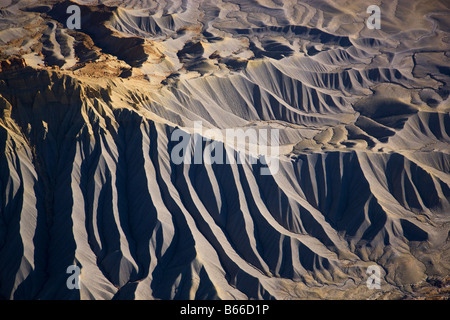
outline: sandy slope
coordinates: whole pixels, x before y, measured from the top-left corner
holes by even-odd
[[[153,299],[228,299],[389,298],[447,297],[450,265],[450,192],[449,13],[444,1],[400,1],[396,4],[382,3],[382,30],[369,30],[365,25],[367,3],[363,1],[339,3],[328,1],[103,1],[99,7],[96,1],[0,1],[0,51],[1,55],[0,92],[0,195],[0,297],[8,299]],[[175,145],[170,136],[177,127],[193,135],[194,121],[202,121],[205,128],[279,128],[281,145],[280,170],[275,175],[260,175],[260,164],[245,163],[241,165],[174,164],[170,157]],[[81,7],[82,29],[66,29],[66,6],[76,3]],[[373,265],[382,267],[382,288],[376,291],[366,288],[367,267]],[[81,290],[69,290],[66,285],[68,265],[81,266]]]

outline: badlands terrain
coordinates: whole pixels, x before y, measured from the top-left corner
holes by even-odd
[[[448,1],[404,1],[186,0],[64,1],[0,0],[0,299],[448,299],[450,295],[450,6]],[[260,174],[264,164],[246,159],[242,164],[175,163],[170,156],[176,145],[171,136],[178,131],[195,137],[194,124],[200,122],[205,129],[279,130],[279,139],[265,142],[280,149],[274,157],[280,166],[270,174]],[[369,29],[367,7],[372,4],[381,7],[381,29]],[[368,270],[372,265],[380,269],[380,288],[368,288]],[[80,29],[69,28],[69,5],[80,7]],[[79,290],[67,286],[70,265],[79,267]],[[201,148],[207,148],[215,139],[204,139]]]

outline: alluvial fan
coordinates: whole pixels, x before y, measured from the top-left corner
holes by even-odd
[[[450,7],[447,1],[401,1],[380,3],[379,27],[370,24],[367,1],[188,0],[66,1],[1,1],[0,19],[0,299],[356,299],[449,298],[450,292]],[[226,139],[231,131],[245,142],[242,148]],[[371,270],[378,270],[379,280],[370,284]],[[242,157],[240,163],[225,160]]]

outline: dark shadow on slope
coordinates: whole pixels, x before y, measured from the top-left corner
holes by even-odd
[[[203,57],[204,51],[203,46],[201,42],[196,42],[190,41],[185,44],[183,48],[176,53],[181,63],[185,66],[183,67],[190,71],[196,71],[202,74],[204,74],[211,70],[211,66],[208,64],[207,59]]]
[[[264,56],[279,60],[285,57],[291,56],[294,52],[291,48],[276,41],[272,40],[266,40],[262,42],[262,44],[263,50],[259,50],[251,41],[249,48],[255,53],[255,57],[260,57]]]
[[[235,200],[239,198],[233,178],[233,174],[229,165],[213,165],[212,167],[215,173],[218,174],[217,178],[221,193],[222,207],[215,209],[210,207],[213,204],[208,204],[211,199],[202,198],[206,207],[212,210],[210,213],[216,222],[221,228],[231,244],[239,255],[240,255],[247,261],[260,268],[258,261],[250,247],[248,239],[242,237],[245,232],[245,226],[241,218],[243,214]],[[229,258],[227,253],[214,234],[211,228],[203,218],[201,213],[195,205],[188,189],[185,175],[183,172],[183,165],[178,165],[173,167],[173,176],[172,180],[178,191],[185,207],[195,220],[198,229],[215,249],[227,275],[231,281],[239,271],[237,265]],[[212,186],[201,178],[207,175],[203,164],[190,164],[189,179],[196,190],[200,190],[200,188],[208,188],[212,191]],[[205,142],[201,142],[195,147],[203,151],[205,146]],[[227,177],[227,181],[221,181],[222,176]],[[223,175],[215,171],[227,171]],[[225,183],[226,187],[222,187]],[[222,143],[220,148],[223,148]],[[234,227],[230,228],[231,224]]]
[[[248,206],[254,220],[255,225],[262,235],[257,240],[261,243],[260,248],[261,254],[265,259],[266,263],[271,267],[271,272],[277,273],[279,276],[296,280],[302,280],[302,275],[298,271],[293,268],[292,259],[293,251],[299,250],[300,263],[307,271],[321,271],[322,267],[327,265],[326,259],[320,256],[298,240],[285,235],[280,234],[261,214],[255,202],[252,197],[247,197]],[[263,195],[261,198],[272,216],[282,227],[294,233],[301,234],[305,232],[320,241],[326,246],[330,248],[334,245],[320,224],[309,211],[288,197],[275,181],[272,175],[260,175],[260,171],[263,166],[260,161],[253,165],[254,178],[257,182],[259,190]],[[243,184],[244,194],[253,194],[246,180]],[[282,264],[277,272],[274,268],[278,267],[280,257]],[[279,245],[280,239],[284,244],[280,251]],[[304,230],[296,230],[299,225],[303,226]],[[287,240],[288,245],[283,241],[282,237]],[[320,261],[319,265],[315,263]]]
[[[381,142],[386,143],[389,137],[394,136],[396,132],[387,127],[382,125],[379,123],[371,119],[364,116],[360,115],[355,123],[356,126],[360,128],[370,136],[376,138]],[[354,140],[354,137],[350,138]]]
[[[379,233],[384,227],[387,221],[387,216],[380,205],[379,206],[378,200],[374,197],[370,197],[369,204],[367,212],[368,217],[370,221],[370,225],[365,231],[360,240],[366,241],[370,243]],[[389,244],[385,242],[385,245]],[[387,238],[388,236],[386,232]]]
[[[34,260],[35,268],[16,290],[15,299],[80,299],[80,290],[70,290],[66,284],[67,278],[71,275],[66,272],[68,266],[75,264],[75,255],[76,245],[73,233],[73,212],[74,204],[72,188],[72,166],[74,162],[76,147],[74,141],[67,141],[55,155],[49,154],[49,149],[53,149],[52,143],[44,142],[35,146],[36,157],[34,163],[38,177],[34,190],[36,197],[37,219],[35,233],[33,240],[34,248]],[[46,159],[52,156],[56,157],[57,164],[54,168],[54,178],[49,182],[49,174],[43,171]]]
[[[350,37],[334,35],[321,30],[316,28],[312,28],[304,26],[288,25],[283,27],[271,26],[261,27],[257,28],[241,29],[237,28],[228,30],[239,35],[264,34],[283,34],[287,36],[291,35],[301,39],[307,40],[318,43],[330,45],[337,45],[345,48],[352,46],[352,44],[349,38]]]
[[[353,147],[357,144],[357,140],[362,140],[366,142],[369,149],[374,147],[375,143],[371,136],[369,136],[359,128],[353,124],[350,124],[345,126],[345,127],[347,131],[347,141],[342,142],[342,144],[347,146],[349,147]],[[383,136],[379,138],[383,139]],[[364,128],[367,129],[367,127]]]
[[[275,41],[271,40],[268,40],[263,43],[263,49],[258,48],[254,43],[255,42],[250,41],[249,48],[254,54],[254,57],[258,59],[265,57],[273,58],[274,59],[279,60],[285,57],[291,56],[294,52],[292,49]]]
[[[159,134],[154,123],[149,122],[149,130],[148,134],[152,139],[153,144],[150,145],[150,158],[155,168],[156,176],[156,183],[160,189],[162,199],[166,207],[172,215],[172,220],[174,225],[175,231],[172,241],[166,251],[159,260],[152,274],[153,282],[152,280],[151,287],[155,297],[163,299],[189,299],[192,286],[192,265],[195,261],[197,254],[195,247],[195,242],[183,212],[173,198],[168,186],[170,182],[166,182],[161,174],[164,169],[160,167],[158,144],[158,138]],[[206,289],[202,286],[201,291],[204,299],[213,299],[217,298],[217,293],[211,282]],[[172,172],[177,170],[176,165],[171,162],[171,178],[173,184],[176,174]],[[169,142],[168,151],[170,154],[171,148],[175,143]],[[166,135],[170,136],[170,131],[168,130]]]
[[[423,125],[427,125],[427,127],[432,133],[436,138],[437,140],[449,143],[450,131],[450,113],[444,113],[422,112],[418,115],[422,118],[426,119],[428,121]]]
[[[17,287],[14,298],[19,299],[52,299],[56,298],[73,299],[79,299],[79,292],[69,290],[66,285],[67,275],[66,270],[68,266],[74,264],[76,247],[73,232],[72,214],[73,204],[71,181],[72,166],[75,156],[75,140],[73,136],[68,136],[67,132],[79,130],[82,128],[80,107],[76,102],[72,105],[63,104],[59,101],[46,101],[35,92],[43,92],[47,85],[53,82],[57,85],[67,80],[45,72],[32,72],[23,74],[23,78],[27,86],[27,90],[16,91],[16,87],[8,93],[15,96],[15,105],[11,116],[20,127],[33,155],[32,162],[38,179],[34,185],[34,194],[36,198],[35,210],[37,214],[33,240],[34,267],[25,280]],[[21,219],[32,218],[25,216],[30,212],[20,212]],[[76,95],[76,90],[67,88],[71,95]],[[37,105],[35,99],[42,99]],[[54,85],[50,90],[56,90]],[[57,139],[58,135],[65,137]],[[47,124],[45,129],[43,123]]]
[[[387,163],[385,172],[389,189],[389,191],[401,205],[409,209],[414,209],[420,212],[426,208],[432,209],[439,205],[441,200],[435,186],[434,180],[432,176],[418,165],[412,162],[403,156],[398,154],[392,154]],[[426,207],[424,208],[421,203]]]
[[[115,187],[117,191],[117,203],[121,228],[128,242],[131,255],[138,266],[138,270],[132,269],[129,275],[128,283],[144,279],[148,275],[150,263],[149,243],[157,222],[157,212],[150,195],[142,146],[144,142],[143,136],[141,130],[142,118],[133,111],[125,109],[119,109],[114,111],[114,115],[118,125],[117,135],[115,141],[118,152]]]
[[[405,123],[410,116],[418,112],[416,109],[409,105],[397,100],[384,98],[375,98],[371,97],[363,100],[354,105],[354,109],[359,112],[364,116],[385,126],[395,130],[402,129]]]
[[[24,252],[23,244],[20,233],[20,223],[21,217],[20,212],[22,212],[24,199],[23,194],[24,190],[22,181],[20,183],[15,194],[7,194],[7,181],[14,178],[10,170],[6,153],[6,145],[8,137],[8,133],[4,127],[0,126],[0,148],[1,152],[0,161],[0,190],[1,194],[0,203],[0,287],[0,295],[6,299],[10,299],[14,289],[15,279],[15,275],[21,271],[19,270]],[[19,159],[16,159],[14,163],[18,177],[22,180],[21,176],[21,165]],[[19,155],[15,154],[16,158]]]
[[[129,261],[125,258],[121,250],[120,233],[120,228],[114,216],[114,213],[119,214],[114,207],[114,185],[112,181],[114,173],[111,173],[109,168],[105,167],[105,178],[98,197],[98,207],[95,213],[97,217],[97,226],[102,248],[97,256],[97,263],[107,279],[117,287],[122,287],[125,283],[129,281],[131,276],[135,276],[136,272]],[[122,278],[122,271],[129,276],[126,278]]]
[[[307,51],[307,55],[309,56],[313,56],[321,52],[322,51],[317,50],[314,46],[312,46],[308,48]]]
[[[222,230],[228,242],[239,255],[251,265],[261,271],[262,267],[252,248],[246,229],[245,214],[239,204],[240,195],[237,189],[231,165],[227,164],[212,164],[211,168],[218,182],[221,204],[220,208],[215,207],[214,199],[208,198],[208,188],[212,192],[212,186],[201,177],[207,177],[204,164],[190,164],[187,176],[183,165],[171,165],[172,171],[171,178],[173,185],[177,188],[184,206],[195,221],[198,229],[217,253],[221,264],[225,272],[225,277],[229,284],[242,292],[251,298],[263,298],[268,299],[272,298],[256,278],[241,269],[233,260],[214,234],[213,230],[203,217],[205,213],[199,211],[193,200],[191,193],[187,188],[189,180],[205,206],[211,210],[206,213],[211,215],[215,222]],[[196,145],[204,152],[205,143]],[[226,155],[224,151],[222,161],[226,163]],[[174,144],[170,142],[169,151],[170,153]],[[246,284],[257,282],[254,286],[250,287]],[[224,146],[220,143],[220,149]]]
[[[215,42],[222,41],[224,38],[216,36],[215,36],[211,33],[207,31],[204,31],[202,32],[204,36],[208,41],[209,42],[213,43]]]
[[[403,235],[410,241],[426,241],[428,238],[428,233],[413,223],[405,219],[401,219],[400,221],[403,229]]]
[[[44,61],[46,65],[51,66],[55,65],[61,67],[66,63],[65,59],[58,56],[52,52],[56,49],[53,42],[51,40],[51,35],[54,30],[56,34],[56,25],[52,22],[47,22],[47,29],[42,33],[41,41],[43,46],[41,50],[44,56]],[[56,41],[60,44],[56,39]]]
[[[137,288],[138,284],[138,282],[129,282],[124,285],[125,286],[120,287],[111,300],[134,300],[135,298],[135,292]]]
[[[370,200],[372,195],[369,185],[361,169],[356,154],[352,153],[329,152],[325,154],[300,155],[296,162],[295,171],[297,180],[305,195],[308,202],[323,214],[326,221],[338,232],[342,232],[347,241],[357,241],[362,240],[370,242],[385,226],[386,216],[379,207],[375,199]],[[366,204],[370,199],[369,207],[374,211],[368,213],[370,224],[366,229],[361,239],[352,239],[365,221]],[[319,233],[311,234],[328,246],[333,246],[332,242],[327,243]]]
[[[51,10],[51,6],[47,5],[36,5],[34,6],[29,7],[22,9],[22,10],[26,12],[46,13]]]
[[[56,3],[48,13],[49,16],[61,23],[66,27],[67,20],[70,15],[66,13],[67,7],[74,4],[80,7],[81,11],[81,29],[78,31],[84,33],[91,37],[97,47],[102,49],[104,53],[111,54],[124,61],[133,67],[139,67],[146,61],[148,56],[145,52],[144,47],[144,39],[137,37],[120,37],[113,34],[113,31],[105,26],[105,22],[109,20],[113,17],[113,13],[116,7],[109,7],[104,5],[90,6],[84,6],[67,0],[59,3]]]
[[[209,58],[212,59],[216,58],[217,59],[219,63],[224,63],[227,67],[229,70],[236,71],[244,70],[247,66],[248,62],[248,60],[238,58],[234,57],[221,57],[217,55],[212,54]]]

